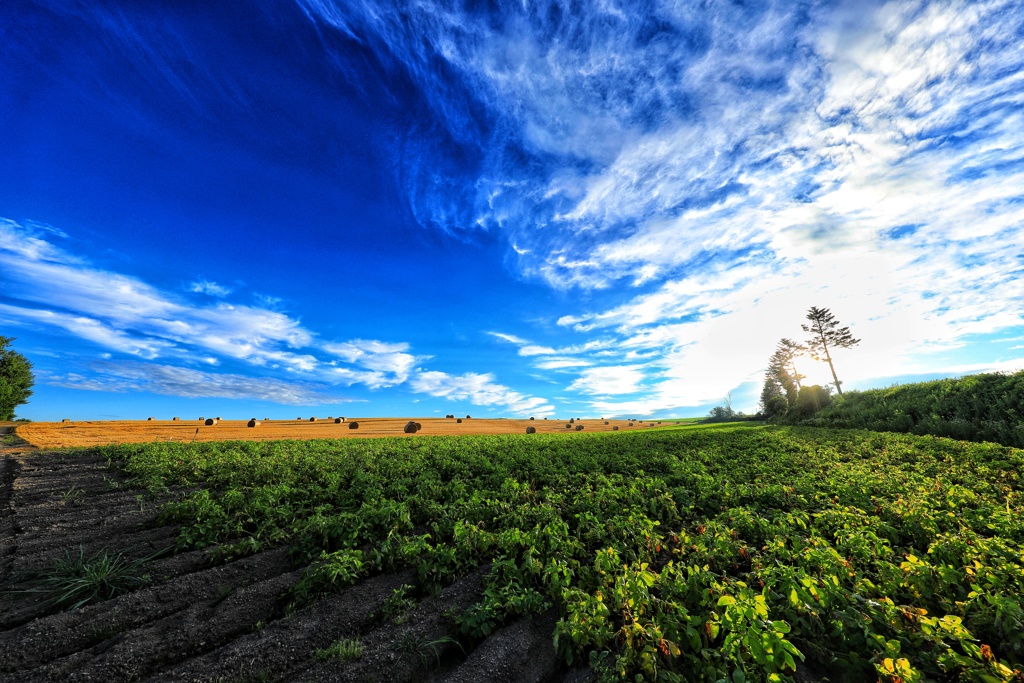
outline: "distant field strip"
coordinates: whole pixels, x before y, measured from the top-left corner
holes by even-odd
[[[319,418],[313,423],[308,418],[263,420],[257,416],[260,425],[249,429],[246,420],[222,420],[210,426],[199,420],[107,421],[34,422],[17,426],[16,433],[22,439],[39,448],[85,447],[120,443],[173,442],[200,442],[238,440],[340,439],[402,436],[408,418],[346,418],[346,422],[334,422],[335,418]],[[573,431],[581,424],[587,432],[640,430],[686,423],[694,421],[640,421],[589,419],[569,422],[570,418],[555,420],[451,418],[414,418],[424,428],[415,437],[427,435],[470,435],[525,434],[527,427],[535,427],[538,433],[559,433]],[[358,422],[358,429],[350,428],[351,422]]]

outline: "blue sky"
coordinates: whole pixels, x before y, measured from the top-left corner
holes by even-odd
[[[980,371],[1024,369],[1024,14],[1017,2],[401,3],[307,0],[248,3],[0,2],[0,329],[36,365],[36,393],[18,415],[39,420],[215,414],[230,417],[309,415],[660,416],[704,414],[730,391],[734,408],[754,411],[767,359],[781,336],[798,338],[809,306],[828,307],[864,341],[835,359],[847,389]],[[825,383],[828,369],[807,359],[801,370]]]

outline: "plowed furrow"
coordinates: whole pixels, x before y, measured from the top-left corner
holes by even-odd
[[[412,580],[412,572],[376,576],[337,594],[326,597],[314,604],[287,617],[273,621],[260,630],[245,634],[225,646],[184,662],[149,679],[153,682],[209,681],[221,678],[246,680],[271,675],[270,680],[294,680],[295,674],[311,665],[313,652],[328,645],[342,635],[355,636],[372,625],[375,613],[396,588]]]
[[[197,605],[224,598],[235,587],[269,579],[287,572],[289,567],[285,551],[277,549],[221,566],[186,575],[170,581],[134,592],[72,612],[49,615],[0,633],[0,670],[7,672],[21,671],[94,646],[114,633],[122,633]]]

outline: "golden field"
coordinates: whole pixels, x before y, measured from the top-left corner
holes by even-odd
[[[567,428],[568,420],[491,419],[463,418],[462,424],[450,418],[373,418],[349,417],[342,423],[323,417],[311,422],[308,417],[303,419],[279,419],[261,420],[258,426],[248,428],[246,420],[222,420],[211,426],[197,419],[166,420],[35,422],[18,425],[15,432],[18,437],[38,448],[84,447],[107,444],[164,441],[188,442],[193,441],[319,439],[430,436],[512,434],[525,434],[527,427],[534,426],[538,434],[575,432],[576,425],[583,425],[586,432],[613,431],[614,426],[624,431],[648,428],[657,422],[633,422],[633,426],[626,420],[583,419]],[[416,434],[404,434],[404,427],[412,419],[423,426]],[[358,422],[359,429],[350,429],[350,422]]]

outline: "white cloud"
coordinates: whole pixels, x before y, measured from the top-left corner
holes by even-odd
[[[189,291],[196,293],[201,293],[216,297],[224,297],[231,293],[232,289],[214,282],[205,280],[198,280],[190,284]]]
[[[642,368],[638,366],[606,366],[590,368],[582,371],[581,375],[568,387],[567,391],[577,391],[596,396],[618,395],[639,393],[642,389],[641,384],[644,380],[645,376]]]
[[[478,406],[503,406],[514,413],[521,414],[552,415],[555,409],[544,399],[522,394],[496,382],[491,374],[468,373],[460,375],[453,375],[436,371],[424,371],[416,374],[410,381],[410,386],[416,393],[425,393],[452,401],[465,401]]]
[[[372,340],[357,339],[342,343],[324,344],[323,349],[328,353],[366,370],[359,371],[343,368],[335,368],[333,372],[350,383],[357,382],[365,384],[371,388],[379,388],[405,383],[415,365],[428,358],[408,353],[409,345],[405,343],[389,343]]]

